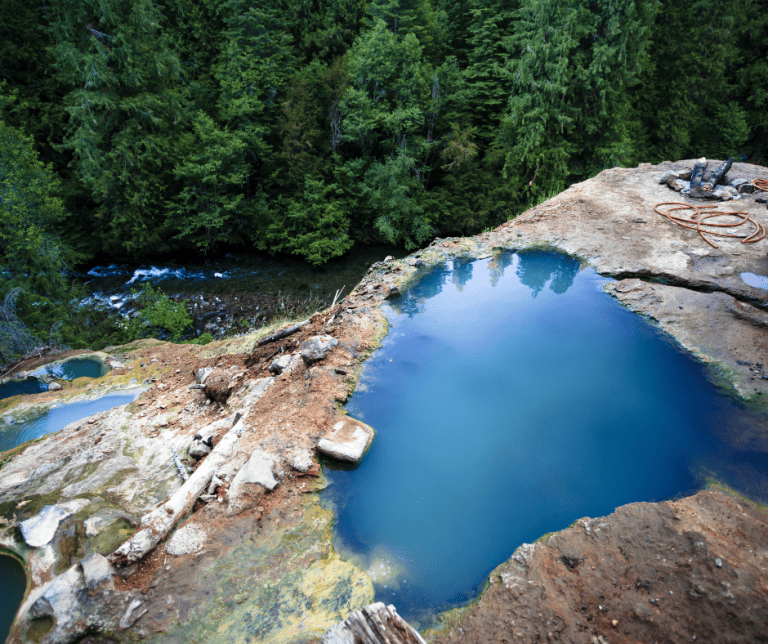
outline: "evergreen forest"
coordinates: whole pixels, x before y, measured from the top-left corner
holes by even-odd
[[[71,308],[70,268],[98,258],[147,258],[209,255],[237,248],[291,255],[317,266],[346,253],[354,244],[384,242],[412,250],[439,236],[472,234],[506,221],[531,205],[605,168],[704,156],[766,164],[768,153],[768,11],[756,0],[0,0],[0,297],[0,324],[36,329],[79,325]]]

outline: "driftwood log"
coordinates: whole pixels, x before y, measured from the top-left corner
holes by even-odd
[[[380,601],[365,607],[361,610],[352,612],[348,618],[330,628],[321,639],[321,644],[427,644],[415,629],[398,615],[394,606],[386,606]]]
[[[212,452],[206,457],[195,471],[175,493],[165,502],[147,514],[143,516],[140,522],[140,530],[124,543],[108,557],[111,563],[118,566],[125,566],[140,560],[156,546],[170,531],[178,520],[190,511],[197,499],[205,489],[218,469],[232,456],[242,428],[242,423],[238,414],[232,427],[216,445]]]
[[[256,344],[256,348],[283,338],[288,336],[298,331],[309,323],[312,319],[310,318],[290,327],[288,327],[276,333],[259,340]]]

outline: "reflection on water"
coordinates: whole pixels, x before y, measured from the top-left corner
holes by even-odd
[[[140,392],[128,394],[112,394],[95,400],[66,404],[50,409],[40,416],[34,418],[16,422],[0,422],[0,452],[8,450],[20,444],[53,432],[59,431],[68,424],[114,407],[132,402],[137,398]]]
[[[393,326],[381,349],[366,362],[359,387],[346,410],[375,428],[378,434],[360,467],[347,471],[329,471],[331,484],[323,496],[337,511],[337,546],[387,581],[377,584],[377,599],[394,605],[409,619],[429,620],[429,613],[473,598],[489,573],[519,546],[548,532],[563,529],[582,516],[605,516],[624,503],[668,499],[700,488],[705,477],[715,475],[752,496],[768,499],[768,441],[764,418],[756,418],[711,386],[702,367],[638,315],[628,312],[600,288],[606,280],[565,255],[543,253],[501,254],[490,260],[460,261],[424,270],[423,278],[384,310]]]
[[[23,394],[35,394],[47,391],[47,384],[36,378],[29,378],[19,381],[11,381],[4,384],[0,385],[0,399]]]
[[[34,373],[35,376],[42,377],[47,375],[66,380],[72,380],[82,377],[97,378],[106,374],[110,370],[102,361],[92,358],[79,358],[75,357],[58,364],[52,365],[47,365]]]
[[[20,604],[23,598],[26,587],[26,579],[24,571],[20,563],[10,556],[0,555],[0,576],[2,592],[0,596],[0,642],[5,642]]]

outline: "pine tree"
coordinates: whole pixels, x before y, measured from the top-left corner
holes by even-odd
[[[172,184],[172,170],[175,164],[176,140],[185,123],[187,90],[180,64],[172,50],[159,7],[150,0],[54,0],[50,5],[50,32],[54,42],[55,69],[61,80],[76,87],[66,95],[66,104],[70,119],[64,147],[72,152],[76,174],[96,201],[96,211],[89,223],[105,248],[125,252],[155,252],[167,250],[169,231],[165,224],[162,206]]]
[[[503,42],[510,55],[503,72],[512,89],[504,119],[501,140],[506,150],[505,176],[525,194],[538,195],[561,190],[572,175],[590,174],[601,168],[627,163],[635,157],[635,144],[629,137],[632,115],[628,89],[639,82],[639,77],[646,65],[650,28],[656,9],[655,5],[634,0],[575,1],[567,4],[551,0],[524,0],[516,14],[513,33]]]

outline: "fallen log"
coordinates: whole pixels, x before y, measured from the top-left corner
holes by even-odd
[[[386,606],[380,601],[365,607],[361,610],[352,612],[347,619],[331,627],[321,638],[321,644],[427,644],[414,628],[400,617],[392,605]]]
[[[259,340],[256,344],[256,348],[280,339],[284,338],[298,331],[310,322],[311,318],[310,318],[295,325],[286,328],[276,333]]]
[[[177,491],[165,502],[147,514],[143,516],[140,522],[140,530],[124,543],[107,558],[115,566],[125,566],[140,560],[148,553],[168,534],[179,518],[191,510],[196,500],[203,492],[216,472],[232,455],[242,427],[239,415],[236,415],[234,424],[216,445],[212,452],[206,457],[195,471]]]
[[[702,191],[706,192],[710,192],[720,183],[731,167],[733,162],[733,158],[730,158],[722,164],[711,173],[701,187]]]

